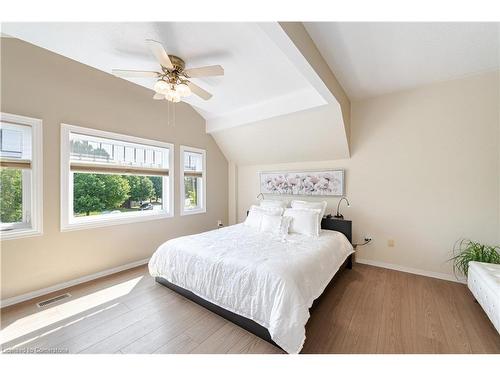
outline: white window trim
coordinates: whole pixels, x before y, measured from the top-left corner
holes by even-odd
[[[38,236],[43,234],[43,145],[43,137],[42,120],[34,118],[7,113],[1,112],[1,121],[10,122],[30,126],[32,129],[32,150],[31,169],[32,181],[30,198],[25,193],[26,183],[23,177],[23,208],[28,202],[31,206],[30,219],[30,227],[21,227],[5,232],[0,232],[0,240],[6,240],[17,239],[27,237]],[[23,218],[27,212],[23,209]],[[14,229],[19,225],[16,223],[13,227]]]
[[[206,192],[207,188],[206,179],[206,150],[188,146],[180,145],[180,157],[179,155],[180,162],[180,202],[180,214],[181,216],[197,214],[206,213]],[[203,154],[202,155],[203,157],[202,186],[202,207],[198,209],[189,210],[185,210],[184,177],[184,152],[189,151]]]
[[[170,143],[147,139],[90,128],[66,124],[61,124],[61,179],[60,226],[61,231],[69,231],[96,228],[107,226],[126,224],[154,220],[169,218],[174,217],[174,145]],[[168,191],[169,207],[169,211],[152,212],[147,212],[143,211],[139,213],[134,212],[122,214],[118,217],[100,217],[90,218],[84,221],[76,222],[71,222],[72,211],[73,193],[72,184],[70,184],[71,173],[70,172],[70,133],[72,132],[135,143],[160,147],[169,149],[169,187]],[[163,187],[165,192],[165,184]]]

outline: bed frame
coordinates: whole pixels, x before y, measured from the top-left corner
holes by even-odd
[[[200,297],[192,292],[176,285],[159,276],[154,279],[161,284],[224,318],[234,323],[264,340],[278,347],[280,346],[272,340],[269,332],[266,328],[254,321],[225,309]],[[343,233],[352,244],[352,222],[347,220],[342,220],[331,218],[324,218],[321,223],[322,229],[333,230]],[[338,277],[342,269],[352,269],[353,263],[353,253],[345,261],[329,283],[325,289],[325,291],[331,286]],[[310,311],[314,310],[321,298],[321,296],[314,301]]]

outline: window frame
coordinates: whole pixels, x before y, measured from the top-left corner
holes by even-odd
[[[31,178],[28,182],[27,177],[23,175],[22,184],[23,223],[26,220],[27,206],[29,206],[29,227],[22,223],[13,223],[9,225],[2,226],[3,229],[9,227],[13,229],[6,231],[0,231],[0,240],[8,240],[43,235],[43,124],[42,120],[30,117],[3,112],[0,112],[0,121],[16,125],[31,126]]]
[[[170,143],[148,139],[90,128],[61,123],[61,181],[60,187],[61,191],[60,212],[60,232],[97,228],[108,226],[127,224],[174,217],[174,145]],[[146,146],[154,146],[168,149],[169,164],[168,185],[163,184],[163,197],[168,197],[168,211],[164,210],[154,211],[156,210],[144,211],[140,213],[128,213],[113,217],[95,217],[86,220],[81,218],[75,221],[73,215],[73,193],[72,174],[70,170],[70,136],[71,132],[80,134],[111,139],[121,141],[142,144]],[[167,193],[165,187],[169,187]]]
[[[179,163],[180,167],[180,216],[199,214],[206,213],[206,193],[207,189],[206,176],[207,172],[206,167],[206,150],[189,146],[180,145]],[[202,154],[202,195],[201,193],[202,204],[200,208],[189,210],[185,210],[185,196],[184,173],[184,153],[187,152],[193,152]]]

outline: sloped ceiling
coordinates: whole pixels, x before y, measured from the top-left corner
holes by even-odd
[[[331,83],[336,80],[301,23],[186,23],[150,22],[143,23],[2,23],[2,32],[109,73],[113,69],[158,70],[158,65],[148,50],[144,39],[154,39],[163,43],[169,53],[182,57],[189,67],[218,64],[224,65],[225,76],[192,80],[215,95],[207,102],[193,95],[185,100],[206,119],[206,132],[211,133],[228,159],[237,164],[268,163],[344,158],[349,156],[348,139],[349,108],[345,106],[347,97],[339,98],[339,93]],[[153,87],[154,79],[136,78],[129,80],[148,88]]]
[[[301,23],[262,24],[261,26],[269,36],[325,100],[326,105],[271,118],[241,126],[212,131],[213,136],[228,159],[239,165],[244,165],[342,159],[349,157],[350,101],[305,29]]]
[[[351,99],[357,100],[421,86],[435,82],[461,78],[467,75],[500,69],[500,23],[489,22],[433,22],[429,23],[419,22],[308,22],[304,25],[330,67],[334,72]]]
[[[342,114],[339,106],[327,105],[269,119],[212,133],[212,135],[228,160],[234,161],[238,165],[249,165],[342,159],[348,157],[349,151],[345,132],[342,123]]]

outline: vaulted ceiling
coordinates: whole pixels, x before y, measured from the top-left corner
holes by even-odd
[[[116,69],[159,70],[159,66],[147,47],[145,39],[154,39],[160,41],[170,54],[178,55],[185,60],[188,68],[216,64],[222,65],[225,70],[225,77],[192,78],[194,82],[211,92],[214,96],[207,102],[194,95],[185,99],[207,120],[207,130],[221,129],[322,105],[326,102],[268,35],[257,23],[159,23],[6,23],[2,30],[9,34],[106,72]],[[131,78],[128,80],[151,89],[156,78]]]
[[[192,81],[215,95],[207,102],[193,95],[185,100],[206,119],[206,131],[211,133],[228,159],[237,164],[283,163],[307,160],[325,160],[349,157],[350,99],[356,100],[500,68],[500,34],[499,23],[275,23],[188,23],[151,22],[143,23],[2,23],[2,32],[29,42],[109,73],[114,69],[156,70],[158,66],[144,42],[145,38],[159,40],[169,52],[185,59],[188,67],[221,64],[225,70],[225,77],[196,78]],[[133,83],[152,89],[155,79],[133,78]]]
[[[272,162],[300,160],[303,154],[299,143],[304,144],[302,135],[307,134],[314,144],[323,144],[323,150],[329,150],[325,158],[348,157],[348,142],[340,104],[326,81],[308,60],[307,51],[303,51],[278,23],[189,23],[151,22],[147,23],[7,23],[2,25],[3,33],[19,38],[108,73],[113,69],[158,70],[158,65],[148,49],[144,39],[154,39],[160,41],[166,48],[168,52],[184,59],[188,68],[207,65],[221,64],[225,71],[224,77],[192,78],[194,82],[214,95],[210,100],[205,101],[193,95],[185,100],[206,119],[206,131],[212,134],[228,159],[238,164],[262,161]],[[271,147],[256,149],[255,144],[267,144],[256,134],[273,134],[274,139],[279,136],[281,151],[279,157]],[[148,88],[153,88],[154,78],[131,78],[130,81]],[[287,121],[290,114],[303,112],[302,121]],[[313,44],[300,23],[298,39],[306,37],[309,44]],[[309,131],[312,125],[321,131],[313,133]],[[249,132],[249,126],[259,130]]]

